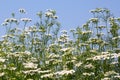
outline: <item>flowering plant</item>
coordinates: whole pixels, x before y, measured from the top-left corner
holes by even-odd
[[[13,12],[11,18],[5,19],[5,20],[2,24],[6,29],[6,35],[2,36],[2,38],[0,42],[0,79],[3,80],[119,80],[120,78],[120,29],[120,18],[116,18],[112,16],[110,10],[109,10],[105,8],[97,8],[94,10],[89,11],[93,14],[93,18],[89,19],[85,24],[80,27],[78,27],[75,29],[71,29],[70,31],[73,35],[71,40],[70,37],[71,37],[66,30],[62,30],[60,34],[59,32],[60,28],[60,24],[58,21],[58,16],[56,16],[56,11],[51,9],[46,11],[45,13],[41,11],[37,13],[37,15],[39,19],[34,25],[30,26],[28,26],[33,20],[30,18],[25,18],[17,19],[15,14]],[[18,9],[21,14],[25,14],[26,10],[22,9]]]

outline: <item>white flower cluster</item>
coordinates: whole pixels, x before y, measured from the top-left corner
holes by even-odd
[[[9,23],[14,22],[18,22],[17,19],[13,18],[8,18],[7,20],[6,18],[4,22],[8,22]]]
[[[14,71],[18,68],[15,67],[10,67],[9,70]]]
[[[102,80],[111,80],[111,78],[110,78],[105,77],[105,78],[100,79]]]
[[[120,57],[120,53],[116,54],[118,53],[114,53],[110,54],[109,52],[102,52],[102,54],[100,55],[95,56],[91,58],[89,58],[90,61],[90,59],[94,61],[95,60],[102,60],[111,59],[115,59],[119,57]]]
[[[116,75],[116,76],[113,77],[119,79],[120,79],[120,75]]]
[[[61,70],[63,71],[59,71],[54,74],[62,76],[65,75],[71,75],[76,72],[73,70]]]
[[[88,21],[94,22],[92,23],[97,23],[99,21],[98,18],[92,18]]]
[[[51,54],[47,57],[51,59],[54,58],[59,58],[60,56],[61,55],[51,53]]]
[[[51,78],[55,75],[51,73],[50,73],[48,74],[42,75],[41,78]]]
[[[97,13],[101,13],[99,12],[104,13],[102,12],[108,13],[111,11],[106,8],[96,8],[96,9],[89,11],[94,14]]]
[[[108,77],[112,75],[116,75],[116,76],[120,74],[114,71],[107,71],[109,72],[105,72],[104,76]]]
[[[61,51],[66,52],[70,50],[72,48],[62,48]]]
[[[36,69],[38,65],[39,64],[36,64],[32,62],[26,62],[28,63],[23,63],[24,67],[24,68],[29,69],[29,68]]]
[[[28,51],[24,51],[26,52],[19,52],[9,53],[7,56],[7,58],[19,57],[20,58],[26,56],[28,57],[32,54]],[[19,46],[21,46],[20,44]]]
[[[22,8],[18,10],[20,11],[18,12],[22,13],[26,13],[25,9]]]
[[[7,18],[7,20],[6,18],[2,24],[0,25],[5,26],[6,26],[10,23],[12,23],[12,22],[17,24],[18,22],[18,20],[14,18]]]
[[[45,13],[46,17],[52,17],[53,15],[53,13],[49,12],[47,12]]]
[[[89,30],[87,31],[82,31],[82,33],[83,35],[88,34],[90,34],[94,32]]]
[[[54,10],[49,9],[48,11],[47,9],[47,12],[45,14],[46,17],[56,19],[59,17],[55,15],[56,13],[56,11]]]
[[[38,68],[34,70],[32,70],[22,71],[22,73],[27,74],[34,75],[32,74],[38,73],[40,73],[38,72],[42,69]]]
[[[116,36],[118,37],[113,37],[112,40],[115,40],[120,39],[120,36]]]
[[[91,76],[95,74],[93,72],[89,73],[85,72],[82,74],[85,76]]]
[[[59,77],[64,76],[71,75],[76,72],[73,70],[61,70],[63,71],[59,71],[54,73],[45,74],[40,77],[43,78],[51,78],[55,76],[55,77]]]
[[[1,74],[0,72],[0,77],[4,76],[5,74],[3,71]]]
[[[4,22],[0,25],[5,26],[9,25],[8,24],[8,22]]]
[[[21,21],[26,22],[31,22],[33,20],[29,18],[21,18]]]
[[[0,62],[4,63],[4,62],[7,60],[1,57],[0,58]]]
[[[88,64],[83,67],[86,69],[91,69],[95,68],[92,64]]]
[[[79,67],[84,63],[80,62],[75,64],[76,67]]]

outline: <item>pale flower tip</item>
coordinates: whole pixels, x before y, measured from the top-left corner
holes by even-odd
[[[21,18],[20,20],[24,22],[31,22],[33,20],[29,18]]]
[[[26,13],[25,9],[22,8],[18,10],[20,11],[18,12],[22,13]]]
[[[7,26],[8,24],[8,22],[4,22],[0,25],[3,26]]]
[[[37,67],[39,65],[31,62],[27,62],[29,63],[23,63],[24,67],[24,68],[28,69],[33,68],[31,69],[36,69]]]
[[[66,34],[67,34],[67,30],[62,30],[61,33]]]
[[[0,77],[4,76],[5,74],[3,71],[1,74],[0,72]]]

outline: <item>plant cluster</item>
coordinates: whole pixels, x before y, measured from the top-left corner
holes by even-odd
[[[5,20],[2,24],[6,29],[6,35],[2,36],[2,40],[0,42],[0,79],[3,80],[120,80],[120,25],[120,18],[115,18],[108,9],[104,8],[97,8],[94,10],[89,11],[93,14],[93,18],[89,19],[85,24],[80,27],[78,27],[75,29],[71,29],[70,31],[72,34],[72,39],[69,38],[71,37],[66,30],[62,30],[60,34],[59,32],[60,28],[60,24],[57,19],[58,19],[58,16],[56,16],[56,11],[51,9],[44,12],[41,11],[37,13],[37,15],[39,19],[33,26],[28,26],[29,23],[33,20],[29,18],[25,18],[17,19],[15,14],[13,12],[11,18],[5,19]],[[19,9],[19,11],[23,16],[27,12],[23,9]],[[23,23],[22,28],[20,24],[20,23]]]

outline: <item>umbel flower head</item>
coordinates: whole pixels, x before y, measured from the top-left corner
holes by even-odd
[[[8,18],[6,19],[5,19],[4,23],[10,23],[15,22],[13,23],[18,23],[18,20],[14,18]]]
[[[26,22],[31,22],[33,20],[29,18],[21,18],[21,21]]]
[[[0,25],[5,26],[9,25],[8,24],[8,22],[4,22]]]
[[[56,11],[51,9],[50,10],[49,8],[45,14],[46,17],[55,19],[59,18],[56,16]]]
[[[22,13],[26,13],[25,9],[22,8],[18,10],[20,11],[18,12]]]
[[[29,68],[36,69],[38,65],[39,64],[37,64],[30,62],[26,62],[28,63],[23,63],[24,67],[24,68],[29,69]]]

